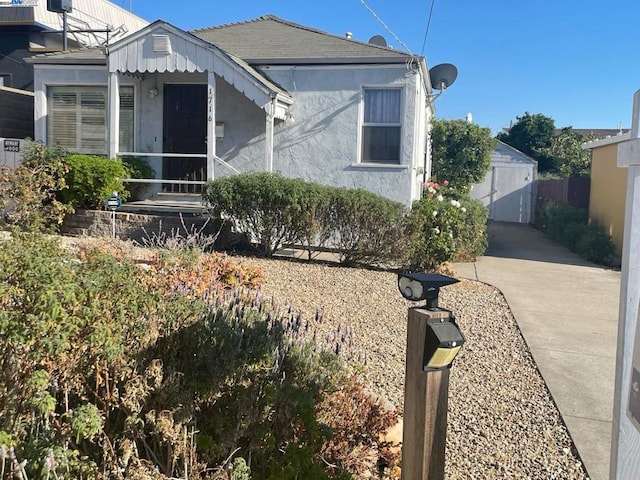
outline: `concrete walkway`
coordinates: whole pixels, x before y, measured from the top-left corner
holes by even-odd
[[[592,480],[604,480],[609,478],[610,453],[620,280],[620,273],[598,267],[583,260],[566,249],[545,238],[541,233],[526,225],[502,223],[491,223],[489,230],[489,250],[475,263],[454,264],[459,276],[481,281],[494,286],[502,291],[513,313],[538,367],[557,405]]]

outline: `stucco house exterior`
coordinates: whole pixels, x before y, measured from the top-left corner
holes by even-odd
[[[630,133],[619,133],[609,137],[590,141],[583,144],[583,148],[591,150],[591,180],[589,210],[589,220],[599,223],[611,235],[617,256],[622,254],[624,231],[625,207],[627,192],[627,183],[628,169],[618,167],[618,150],[620,145],[630,140]]]
[[[334,186],[366,189],[408,205],[421,196],[421,184],[430,171],[428,127],[433,110],[430,82],[424,58],[341,36],[336,36],[269,15],[253,20],[188,32],[159,20],[104,48],[91,48],[32,57],[35,81],[35,138],[50,144],[59,144],[71,150],[113,157],[131,155],[147,158],[156,172],[153,195],[171,192],[198,193],[206,180],[247,171],[270,171]]]

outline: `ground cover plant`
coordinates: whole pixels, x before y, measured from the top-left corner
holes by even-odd
[[[73,254],[61,248],[56,238],[16,231],[0,245],[0,449],[11,467],[23,470],[23,478],[130,479],[295,479],[356,478],[392,466],[393,459],[385,457],[378,435],[396,421],[395,413],[382,410],[335,354],[322,350],[307,340],[313,337],[308,322],[290,310],[263,298],[254,287],[264,280],[256,267],[239,266],[222,254],[197,255],[190,250],[152,256],[143,268],[125,258],[120,249],[86,247]],[[344,410],[353,397],[362,408]],[[362,457],[351,456],[354,447],[368,454]]]

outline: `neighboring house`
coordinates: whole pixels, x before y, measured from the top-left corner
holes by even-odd
[[[23,60],[28,57],[46,52],[62,51],[63,14],[47,11],[47,0],[1,0],[0,5],[0,85],[33,91],[33,67]],[[149,23],[107,0],[73,0],[73,11],[67,14],[68,34],[68,47],[73,48],[106,45],[138,30]]]
[[[589,221],[595,221],[604,227],[606,232],[610,234],[613,240],[616,254],[622,255],[628,168],[618,168],[617,162],[618,156],[618,146],[631,138],[628,132],[584,143],[583,148],[591,150],[591,180],[589,210]]]
[[[199,192],[205,180],[246,171],[271,171],[335,186],[364,188],[408,205],[420,197],[422,180],[429,175],[428,124],[433,112],[431,90],[425,59],[388,48],[329,34],[269,15],[245,22],[187,32],[160,20],[109,46],[31,57],[35,76],[35,138],[77,151],[115,156],[134,155],[148,158],[156,172],[156,192]]]
[[[489,220],[520,223],[532,223],[535,210],[535,183],[537,175],[537,162],[525,154],[505,143],[499,141],[496,147],[491,153],[490,167],[484,180],[474,186],[471,192],[471,197],[480,200],[489,210]]]

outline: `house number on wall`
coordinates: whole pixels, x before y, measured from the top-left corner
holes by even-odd
[[[210,86],[209,88],[208,95],[208,120],[210,123],[213,119],[213,114],[212,116],[213,110],[213,90]]]
[[[4,142],[4,151],[13,152],[19,152],[20,150],[20,142],[19,140],[15,140],[5,139]]]

